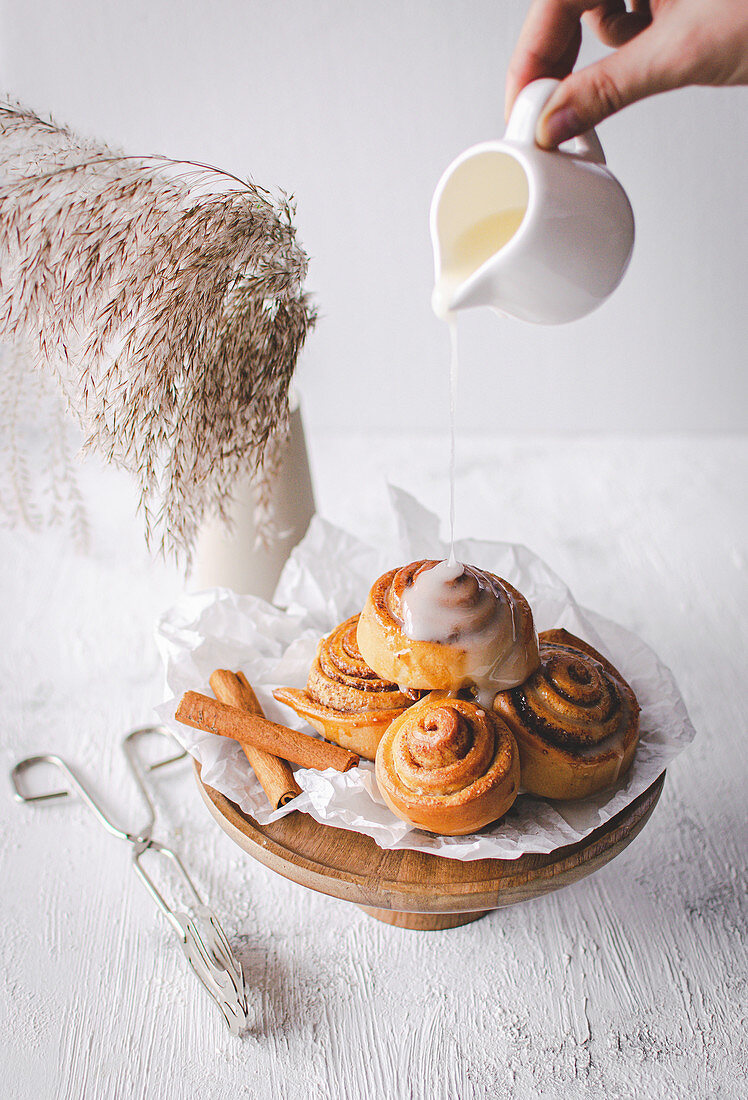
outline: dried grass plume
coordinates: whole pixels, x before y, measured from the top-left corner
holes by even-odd
[[[139,487],[147,537],[166,550],[189,556],[200,524],[211,515],[225,517],[235,479],[250,470],[256,473],[262,507],[288,424],[288,388],[300,348],[315,318],[303,289],[308,259],[296,241],[290,200],[210,167],[156,158],[129,158],[79,139],[69,131],[16,105],[0,107],[0,337],[24,348],[34,368],[52,373],[84,431],[85,445],[131,472]]]

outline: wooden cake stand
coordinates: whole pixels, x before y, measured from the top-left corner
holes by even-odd
[[[547,855],[525,855],[513,860],[491,859],[460,861],[409,850],[382,850],[366,835],[317,823],[310,815],[298,812],[263,827],[219,792],[201,782],[199,765],[195,765],[198,786],[211,813],[224,831],[243,849],[270,869],[308,888],[354,903],[371,916],[404,929],[429,930],[452,928],[479,919],[489,911],[534,898],[573,883],[600,868],[621,852],[643,828],[659,799],[665,780],[664,772],[634,802],[578,844],[562,847]]]

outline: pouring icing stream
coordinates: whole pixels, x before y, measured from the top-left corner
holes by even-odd
[[[442,253],[443,263],[434,286],[432,306],[436,315],[448,324],[450,340],[450,446],[449,451],[450,515],[450,551],[448,559],[420,572],[403,597],[404,631],[409,638],[448,644],[454,642],[465,650],[467,657],[464,681],[454,685],[455,690],[469,684],[475,686],[481,705],[489,707],[495,694],[522,681],[531,669],[535,651],[518,634],[512,600],[494,585],[488,575],[458,562],[454,551],[456,458],[456,416],[459,364],[457,313],[450,308],[456,290],[515,234],[524,217],[525,209],[510,209],[497,212],[469,227],[455,242],[447,254]],[[455,596],[471,586],[470,600]]]

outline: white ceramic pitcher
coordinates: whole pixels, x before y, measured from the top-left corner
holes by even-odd
[[[593,129],[575,140],[572,148],[546,152],[535,143],[535,129],[540,114],[559,81],[544,78],[525,87],[517,98],[503,140],[474,145],[456,158],[441,177],[433,197],[430,218],[437,287],[441,277],[452,269],[452,278],[442,286],[448,298],[441,308],[453,310],[486,305],[504,314],[535,323],[554,324],[580,319],[601,304],[618,285],[628,265],[634,242],[634,217],[625,191],[606,166],[601,145]],[[511,223],[506,242],[492,252],[471,273],[456,259],[466,235],[513,210],[518,224]],[[456,270],[467,276],[455,278]]]

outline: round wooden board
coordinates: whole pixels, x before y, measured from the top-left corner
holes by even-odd
[[[281,875],[311,889],[357,904],[371,915],[398,926],[424,930],[450,928],[476,919],[491,910],[522,902],[574,883],[604,865],[621,852],[642,829],[658,801],[664,784],[665,773],[625,809],[578,844],[560,848],[547,855],[524,855],[515,860],[492,859],[461,861],[409,850],[382,850],[369,836],[319,824],[309,814],[295,812],[272,824],[262,827],[223,795],[201,782],[199,765],[195,765],[198,786],[211,813],[226,833],[250,855]]]

